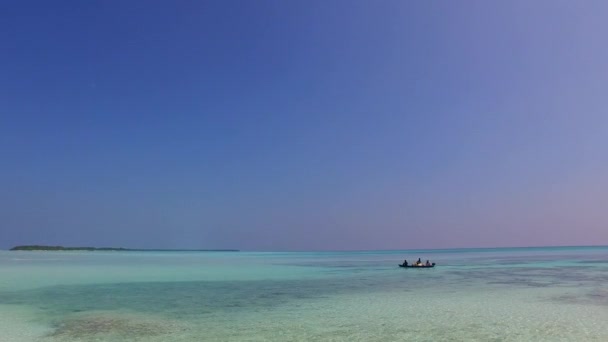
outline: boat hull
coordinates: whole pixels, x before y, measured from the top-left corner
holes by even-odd
[[[404,266],[406,265],[399,264],[398,266],[402,268],[434,268],[435,266],[436,265],[425,266],[427,265],[417,266],[410,265]]]

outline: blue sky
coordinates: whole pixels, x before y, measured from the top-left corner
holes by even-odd
[[[419,2],[391,1],[6,1],[0,4],[0,228],[0,249],[23,243],[164,248],[231,248],[261,250],[370,249],[608,244],[608,46],[605,42],[607,5],[600,1]]]

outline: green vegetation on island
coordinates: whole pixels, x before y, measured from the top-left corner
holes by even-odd
[[[107,248],[85,247],[71,247],[55,246],[33,245],[25,245],[21,246],[16,246],[10,249],[12,251],[124,251],[129,250],[124,248]]]
[[[16,246],[10,249],[10,251],[189,251],[212,252],[237,252],[240,250],[228,249],[205,249],[193,250],[189,249],[185,250],[157,249],[134,249],[120,248],[100,247],[102,248],[94,247],[70,247],[56,246],[34,245],[24,245],[20,246]]]

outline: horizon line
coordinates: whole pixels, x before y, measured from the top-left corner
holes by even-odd
[[[91,248],[103,250],[104,249],[116,249],[116,251],[151,252],[214,252],[248,252],[271,253],[290,253],[323,252],[379,252],[402,251],[436,251],[455,250],[510,249],[523,249],[546,248],[573,248],[596,247],[608,247],[608,245],[549,245],[543,246],[539,245],[525,246],[480,247],[457,247],[429,248],[377,249],[314,249],[306,250],[302,249],[290,250],[253,250],[226,248],[210,248],[194,249],[190,248],[186,249],[172,248],[135,248],[113,247],[88,247],[75,246],[75,247],[51,245],[17,245],[20,246],[32,246],[51,247],[74,248]],[[8,251],[16,246],[7,249],[0,249],[0,251]]]

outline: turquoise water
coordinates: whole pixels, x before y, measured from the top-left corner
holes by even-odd
[[[608,247],[561,247],[557,248],[534,248],[307,253],[191,252],[0,252],[0,341],[380,341],[608,341]],[[430,259],[439,265],[433,269],[401,269],[396,266],[405,258],[412,261],[418,258]]]

